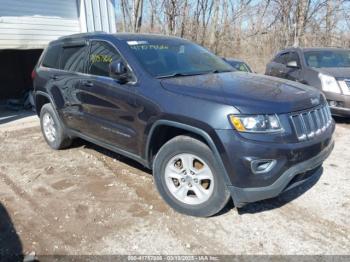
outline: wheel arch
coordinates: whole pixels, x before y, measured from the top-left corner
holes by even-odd
[[[35,100],[34,98],[35,103],[35,107],[37,115],[40,116],[40,113],[42,106],[48,103],[51,103],[55,110],[55,104],[53,100],[50,96],[50,95],[44,92],[40,91],[36,91],[35,94]]]
[[[223,174],[226,185],[231,184],[230,179],[224,164],[221,157],[217,146],[212,138],[209,133],[201,128],[190,125],[183,123],[178,122],[169,120],[157,120],[152,126],[149,133],[146,144],[145,152],[145,156],[146,160],[149,164],[150,167],[152,167],[153,158],[163,144],[170,140],[168,139],[159,145],[157,145],[158,147],[156,152],[152,152],[152,146],[157,136],[157,129],[166,127],[167,128],[174,128],[180,132],[178,133],[175,132],[176,135],[171,137],[170,139],[178,135],[186,135],[193,136],[199,140],[207,144],[212,151],[220,166],[224,174]]]

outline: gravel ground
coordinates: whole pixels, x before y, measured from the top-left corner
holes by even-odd
[[[10,248],[21,248],[24,253],[73,255],[110,254],[255,254],[350,254],[350,228],[349,224],[350,204],[350,122],[338,121],[335,135],[336,143],[334,151],[324,164],[323,173],[319,180],[311,182],[276,198],[248,205],[238,211],[230,205],[219,215],[208,219],[189,217],[176,213],[161,200],[153,184],[151,173],[133,161],[83,141],[77,141],[72,148],[60,151],[51,150],[46,144],[41,134],[37,118],[33,116],[0,125],[0,228],[3,222],[0,237],[0,245]]]

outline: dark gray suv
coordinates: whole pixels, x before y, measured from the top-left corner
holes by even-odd
[[[81,138],[128,157],[153,170],[155,185],[163,199],[177,211],[194,216],[211,216],[220,211],[232,197],[235,206],[240,207],[247,203],[274,197],[320,175],[322,163],[332,151],[334,144],[332,136],[335,127],[324,95],[314,88],[294,82],[261,75],[239,72],[221,59],[202,47],[183,39],[159,35],[90,33],[63,37],[50,43],[33,72],[35,102],[44,138],[53,149],[67,148],[75,137]]]
[[[346,117],[350,117],[350,49],[330,48],[290,48],[279,52],[270,63],[267,64],[265,74],[295,81],[315,87],[323,91],[326,97],[332,113],[334,115]]]

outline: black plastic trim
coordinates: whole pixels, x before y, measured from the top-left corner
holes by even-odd
[[[135,154],[131,153],[127,151],[114,146],[103,142],[94,138],[92,138],[77,131],[69,129],[68,131],[71,136],[79,137],[90,142],[102,147],[129,158],[134,160],[148,168],[149,168],[149,165],[146,160]]]
[[[35,91],[34,93],[34,97],[38,96],[36,95],[41,95],[47,97],[49,99],[53,106],[55,106],[54,100],[52,98],[48,93],[41,91]],[[36,102],[36,99],[35,100]]]
[[[214,142],[207,132],[199,128],[189,125],[173,121],[167,120],[157,120],[152,126],[149,133],[145,150],[147,151],[145,153],[146,159],[149,159],[150,146],[150,142],[154,131],[156,127],[164,125],[165,126],[170,126],[182,129],[187,131],[192,132],[202,137],[206,141],[213,152],[215,157],[224,173],[223,176],[226,185],[230,185],[231,183],[227,171],[217,148]]]

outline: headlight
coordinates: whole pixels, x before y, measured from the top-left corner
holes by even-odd
[[[322,90],[326,92],[341,93],[340,88],[335,78],[331,76],[320,73],[319,72],[318,76],[321,82],[322,88]]]
[[[255,133],[263,132],[267,133],[268,132],[278,132],[283,131],[283,129],[280,123],[279,119],[277,115],[252,115],[248,116],[234,115],[230,115],[229,117],[230,121],[237,131],[244,132],[257,132]]]

